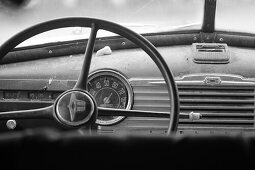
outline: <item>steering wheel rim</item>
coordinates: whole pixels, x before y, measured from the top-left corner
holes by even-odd
[[[96,38],[97,31],[101,29],[115,33],[126,38],[135,44],[148,54],[157,66],[166,82],[168,92],[170,100],[170,119],[168,129],[168,134],[172,134],[176,133],[178,124],[179,116],[179,101],[178,90],[174,80],[174,77],[171,71],[161,55],[157,50],[155,46],[143,37],[131,30],[125,27],[115,23],[103,20],[93,18],[76,17],[64,18],[48,21],[35,25],[24,30],[12,37],[3,44],[0,48],[0,62],[5,55],[13,49],[19,44],[28,39],[38,34],[51,30],[60,28],[71,27],[90,27],[91,29],[90,37],[89,37],[85,53],[85,57],[82,69],[77,82],[73,90],[87,90],[87,83],[90,65],[91,60]],[[1,112],[5,114],[0,113],[0,117],[6,118],[4,115],[8,115],[7,118],[11,118],[14,116],[22,113],[22,111],[16,111],[15,114],[10,114],[7,112]],[[53,110],[50,107],[45,110],[43,118],[48,116],[45,114]],[[35,109],[37,111],[41,109]]]

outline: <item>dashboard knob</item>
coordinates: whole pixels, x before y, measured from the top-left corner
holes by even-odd
[[[8,120],[6,123],[7,128],[11,130],[15,129],[17,124],[15,120]]]

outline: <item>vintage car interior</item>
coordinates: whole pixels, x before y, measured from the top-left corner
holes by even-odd
[[[164,26],[136,25],[134,29],[118,22],[95,16],[67,16],[48,18],[22,28],[5,39],[6,33],[17,28],[2,27],[1,33],[0,62],[0,147],[5,156],[4,160],[12,167],[35,168],[26,161],[40,164],[39,168],[56,165],[56,158],[60,158],[63,162],[58,166],[71,167],[78,165],[69,160],[99,162],[98,167],[117,167],[121,164],[131,166],[138,162],[145,166],[176,165],[180,161],[179,167],[196,167],[201,163],[206,163],[208,168],[214,169],[226,165],[233,166],[240,165],[253,166],[255,153],[254,133],[255,89],[255,29],[253,21],[247,21],[246,15],[255,16],[255,4],[250,0],[239,1],[221,0],[211,0],[189,1],[181,0],[178,9],[189,12],[187,6],[194,2],[193,10],[200,23],[185,23],[181,26],[174,27],[170,25]],[[28,16],[32,1],[1,1],[0,10],[7,9],[0,17],[9,17],[5,14],[17,14],[24,7]],[[147,2],[142,8],[147,8],[150,4],[165,3],[175,6],[176,1]],[[231,13],[233,6],[240,6],[235,13]],[[77,35],[69,37],[67,28]],[[240,13],[243,2],[247,8]],[[167,10],[170,24],[172,13]],[[61,29],[64,35],[53,32]],[[152,9],[148,12],[161,13]],[[23,21],[18,19],[15,24]]]

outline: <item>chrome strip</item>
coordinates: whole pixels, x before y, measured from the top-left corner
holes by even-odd
[[[255,79],[247,78],[237,75],[225,74],[204,74],[200,73],[198,74],[194,74],[186,75],[182,77],[177,77],[175,78],[177,85],[195,85],[214,86],[227,86],[231,85],[240,86],[255,86]],[[144,84],[159,85],[164,85],[166,84],[164,80],[164,79],[157,78],[155,79],[151,78],[151,79],[148,78],[144,79],[136,78],[134,79],[130,79],[130,82],[134,83],[139,81],[143,81],[147,82]],[[205,79],[210,78],[214,78],[217,77],[221,79],[221,82],[218,84],[213,85],[207,84],[204,83]],[[231,80],[226,80],[226,79],[230,79]]]

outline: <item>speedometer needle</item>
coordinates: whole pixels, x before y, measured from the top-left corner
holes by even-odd
[[[104,98],[104,104],[109,104],[110,103],[110,99],[112,95],[112,92],[109,96]]]

